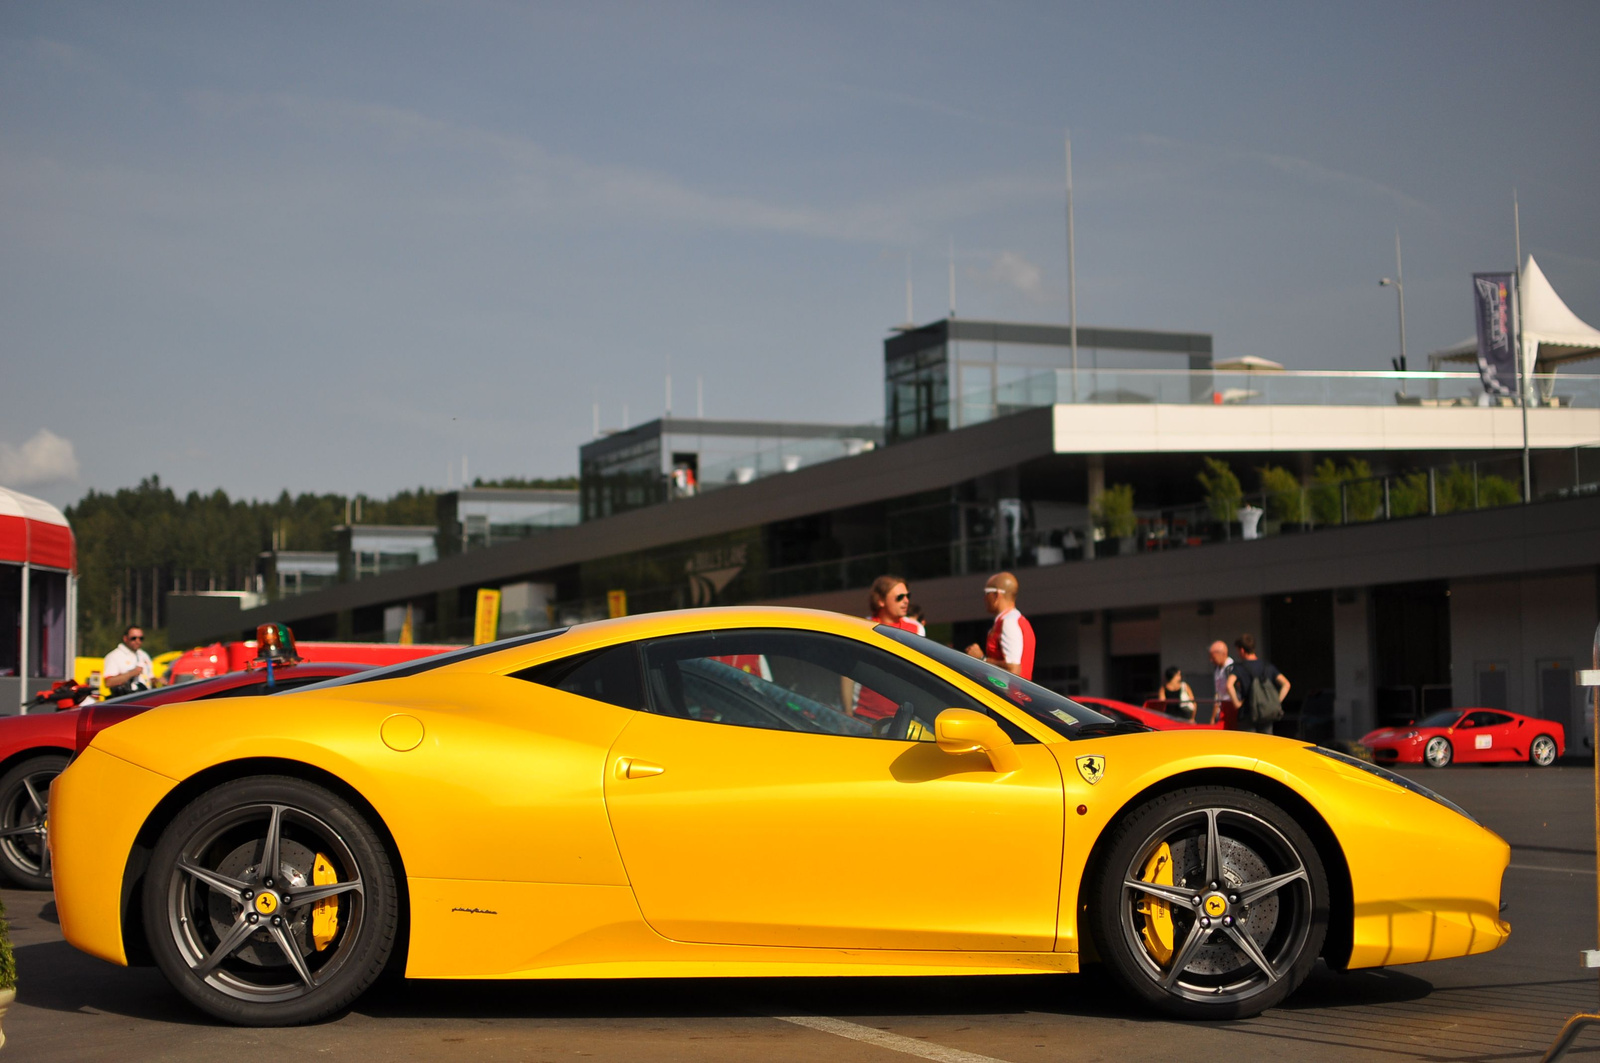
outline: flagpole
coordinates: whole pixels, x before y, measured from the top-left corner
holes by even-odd
[[[1069,331],[1071,354],[1072,382],[1072,400],[1077,401],[1078,351],[1076,315],[1075,264],[1075,245],[1073,197],[1072,157],[1069,130],[1065,142],[1068,267],[1069,301]]]
[[[1523,435],[1522,456],[1523,502],[1531,502],[1531,469],[1528,418],[1529,383],[1524,365],[1523,342],[1523,322],[1520,307],[1522,263],[1520,248],[1520,212],[1515,188],[1513,194],[1514,218],[1515,259],[1514,310],[1516,318],[1516,355]]]

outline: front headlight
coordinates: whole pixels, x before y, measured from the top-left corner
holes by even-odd
[[[1420,732],[1416,730],[1411,730],[1400,736],[1404,740],[1412,740],[1420,737]]]
[[[1308,746],[1310,750],[1382,779],[1394,785],[1440,804],[1481,826],[1477,819],[1460,806],[1427,787],[1374,764],[1368,763],[1335,750],[1320,746]]]

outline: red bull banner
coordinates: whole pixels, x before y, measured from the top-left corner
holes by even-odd
[[[1515,293],[1515,274],[1505,273],[1473,273],[1478,349],[1478,365],[1485,392],[1491,395],[1514,396],[1517,392],[1517,339]]]

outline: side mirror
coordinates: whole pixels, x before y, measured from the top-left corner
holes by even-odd
[[[949,708],[939,714],[935,722],[935,733],[938,747],[945,752],[954,755],[981,751],[988,756],[993,770],[1002,774],[1018,770],[1022,767],[1021,759],[1013,742],[993,719],[977,711],[960,708]]]

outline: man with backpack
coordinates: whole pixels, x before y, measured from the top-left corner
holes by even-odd
[[[1246,632],[1234,642],[1238,657],[1232,665],[1227,679],[1230,699],[1238,706],[1236,730],[1273,733],[1274,723],[1283,717],[1282,702],[1289,692],[1290,682],[1275,666],[1257,656],[1255,638]]]

